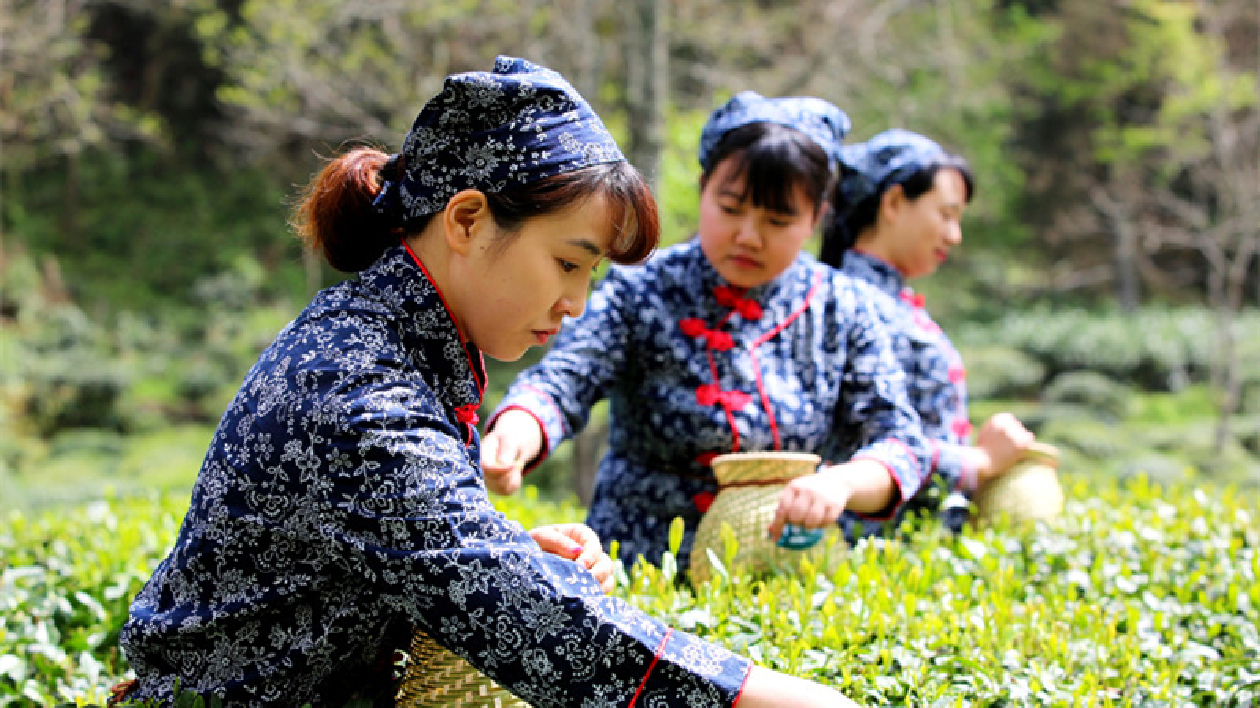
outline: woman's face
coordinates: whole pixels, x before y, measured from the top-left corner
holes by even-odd
[[[504,234],[491,223],[474,236],[472,248],[453,278],[460,293],[463,333],[487,355],[502,361],[515,361],[531,346],[544,344],[559,331],[564,317],[576,317],[583,311],[593,271],[609,249],[613,233],[612,215],[604,196],[598,194],[560,211],[528,219],[516,234]]]
[[[913,200],[906,199],[904,194],[885,193],[881,216],[887,228],[877,230],[876,238],[867,250],[889,262],[907,278],[917,278],[932,274],[949,255],[952,249],[962,244],[961,220],[967,204],[966,186],[962,175],[955,169],[939,169],[935,175],[932,189]]]
[[[789,267],[816,227],[819,218],[805,189],[798,184],[793,186],[790,197],[791,212],[781,212],[753,206],[747,193],[745,177],[735,173],[739,161],[728,157],[715,167],[701,188],[699,218],[699,238],[702,250],[712,265],[729,284],[740,287],[752,288],[773,280]]]

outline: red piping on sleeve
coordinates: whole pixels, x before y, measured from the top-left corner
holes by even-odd
[[[750,660],[749,666],[739,690],[732,705],[732,708],[736,708],[745,689],[754,667],[754,665]]]
[[[674,629],[670,628],[666,632],[660,644],[656,650],[654,657],[648,668],[646,673],[627,707],[628,708],[633,708],[638,698],[646,684],[651,672],[662,654],[667,643]]]

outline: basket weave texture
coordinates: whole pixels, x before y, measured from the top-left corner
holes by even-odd
[[[810,453],[759,452],[722,455],[713,459],[712,467],[720,488],[697,528],[691,553],[690,577],[694,583],[706,583],[714,573],[708,550],[732,571],[756,574],[771,572],[791,572],[805,559],[809,559],[815,568],[824,568],[839,555],[844,546],[838,527],[830,528],[818,544],[802,551],[779,547],[774,540],[767,538],[767,530],[776,512],[783,489],[791,479],[814,473],[821,459]],[[739,544],[733,559],[728,565],[724,551],[723,530]]]
[[[522,701],[469,664],[462,658],[441,646],[424,632],[417,630],[413,637],[406,671],[396,699],[397,708],[530,708],[529,704]]]
[[[1021,522],[1053,519],[1061,514],[1064,503],[1064,493],[1057,476],[1058,450],[1051,445],[1036,443],[1028,451],[1022,460],[1004,474],[980,488],[974,497],[979,518],[983,520],[1005,515],[1014,521]]]

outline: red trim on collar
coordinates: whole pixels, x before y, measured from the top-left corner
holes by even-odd
[[[482,382],[476,374],[477,370],[467,349],[464,344],[468,339],[460,326],[440,288],[423,263],[411,248],[407,241],[403,239],[402,244],[415,263],[422,271],[436,292],[459,336],[462,349],[464,353],[478,393],[478,400],[475,405],[479,408],[484,397],[484,387]],[[484,372],[484,356],[482,356],[483,370]]]
[[[905,288],[900,291],[899,296],[901,300],[910,304],[917,309],[921,309],[925,307],[925,299],[924,295],[915,292],[909,288]]]

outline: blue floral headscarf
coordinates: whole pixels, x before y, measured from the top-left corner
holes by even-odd
[[[625,161],[625,157],[604,125],[586,101],[559,73],[519,58],[499,56],[491,72],[472,72],[448,76],[442,92],[423,107],[406,137],[400,154],[393,157],[383,172],[385,181],[375,203],[376,211],[394,225],[409,227],[422,217],[443,210],[451,196],[466,188],[491,193],[598,164]]]
[[[752,123],[769,122],[797,129],[819,144],[833,162],[839,160],[841,143],[851,128],[851,121],[843,111],[828,101],[812,97],[766,98],[753,91],[743,91],[734,96],[725,104],[712,112],[701,133],[699,149],[699,161],[703,171],[711,169],[709,162],[714,149],[723,137],[732,130]]]
[[[937,143],[917,133],[899,129],[893,129],[881,133],[865,142],[842,146],[840,153],[842,167],[839,190],[845,204],[855,205],[895,184],[902,183],[913,175],[936,165],[950,165],[956,160]]]

